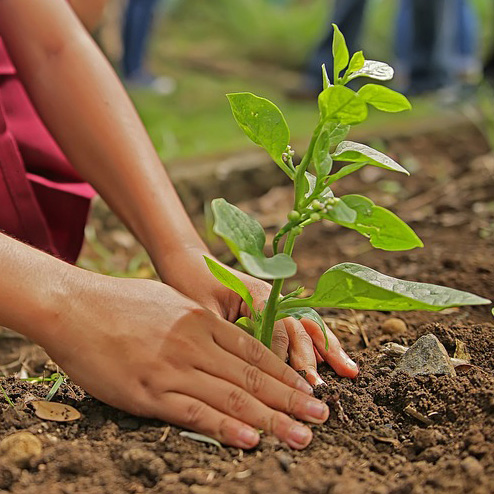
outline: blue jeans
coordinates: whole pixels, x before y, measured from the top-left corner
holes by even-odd
[[[159,0],[129,0],[126,9],[123,27],[123,47],[122,70],[125,78],[129,78],[139,76],[143,71],[143,63],[147,46],[154,10]]]
[[[408,93],[419,93],[444,87],[456,82],[459,77],[473,68],[478,63],[477,48],[478,44],[477,31],[477,20],[471,6],[467,0],[401,0],[396,23],[395,48],[397,57],[400,68],[407,76],[409,88]]]

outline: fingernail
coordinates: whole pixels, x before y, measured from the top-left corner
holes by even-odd
[[[353,370],[357,370],[358,368],[358,366],[342,349],[340,353],[343,359],[347,366]]]
[[[326,384],[322,379],[315,369],[309,369],[307,372],[307,379],[310,383],[313,386],[324,385]]]
[[[301,379],[297,381],[296,385],[296,389],[297,389],[307,394],[312,395],[313,393],[313,389],[311,385],[304,379]]]
[[[306,409],[306,413],[311,417],[319,421],[325,419],[329,411],[327,406],[323,403],[319,401],[311,400],[306,403],[305,407]]]
[[[238,439],[241,447],[248,448],[252,448],[258,443],[259,439],[259,434],[255,430],[248,428],[244,428],[239,431],[238,435]]]
[[[299,424],[296,424],[291,427],[288,434],[288,439],[287,441],[290,446],[296,448],[304,447],[308,445],[310,441],[311,437],[311,433],[309,429]]]
[[[315,385],[317,386],[322,385],[327,386],[327,383],[322,379],[320,375],[316,372],[315,375]]]

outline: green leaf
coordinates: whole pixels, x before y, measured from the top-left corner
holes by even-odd
[[[338,146],[332,156],[334,160],[358,163],[363,163],[382,168],[403,173],[410,176],[409,172],[395,161],[386,155],[372,148],[363,144],[350,141],[343,141]]]
[[[264,98],[259,97],[250,92],[227,94],[234,117],[238,124],[249,138],[256,144],[264,148],[270,155],[275,162],[293,179],[293,173],[283,160],[282,156],[285,152],[290,140],[290,133],[285,119],[283,115],[276,105]]]
[[[372,60],[365,60],[363,67],[355,72],[349,76],[349,81],[358,77],[368,77],[376,80],[385,81],[391,80],[394,76],[394,72],[393,68],[386,63]]]
[[[262,254],[266,239],[264,231],[261,225],[254,219],[235,206],[220,198],[212,201],[211,206],[215,222],[214,223],[213,232],[222,237],[236,257],[240,260],[240,250],[254,255]]]
[[[381,85],[375,84],[366,84],[357,92],[365,101],[381,111],[390,112],[398,112],[411,109],[411,104],[405,96],[393,90]]]
[[[312,158],[313,163],[318,177],[322,178],[328,175],[331,170],[333,161],[330,154],[331,140],[331,131],[327,128],[322,130],[317,139],[313,149]]]
[[[288,308],[276,314],[276,321],[288,317],[292,317],[298,320],[300,320],[304,318],[309,319],[318,324],[322,331],[325,339],[325,346],[327,351],[329,347],[329,342],[326,327],[320,315],[313,309],[309,307],[296,307],[294,308]]]
[[[413,230],[395,214],[384,208],[376,205],[369,199],[363,196],[357,195],[347,195],[340,198],[351,209],[356,212],[356,217],[355,221],[351,223],[347,223],[336,220],[334,221],[344,226],[355,230],[370,239],[370,242],[373,247],[389,251],[400,251],[413,249],[419,247],[423,247],[423,243]]]
[[[362,51],[357,51],[359,52],[354,53],[349,63],[348,68],[346,74],[350,75],[351,74],[362,69],[363,68],[365,63],[365,59]]]
[[[252,314],[256,313],[253,308],[253,299],[248,289],[242,281],[230,271],[218,263],[206,256],[203,256],[207,264],[209,269],[216,279],[226,287],[232,290],[242,298],[249,308]]]
[[[318,102],[323,122],[335,122],[344,125],[355,125],[364,121],[367,117],[368,111],[366,103],[356,92],[344,86],[331,86],[321,92],[318,98]]]
[[[349,224],[353,224],[357,219],[357,212],[351,208],[341,199],[337,199],[337,201],[327,213],[322,214],[323,218],[345,226]]]
[[[317,178],[309,172],[305,172],[306,184],[306,190],[305,197],[308,198],[313,194],[317,185]],[[331,198],[335,196],[332,191],[329,187],[325,186],[321,193],[317,196],[320,198]]]
[[[259,255],[255,255],[245,252],[240,252],[240,257],[239,259],[242,265],[249,274],[258,278],[270,280],[288,278],[296,274],[297,266],[291,257],[285,254],[281,253],[269,258],[265,257],[263,254]]]
[[[296,273],[296,264],[290,257],[284,254],[278,254],[270,258],[265,257],[263,250],[266,239],[262,226],[255,220],[235,206],[220,198],[212,201],[211,209],[215,220],[213,232],[222,237],[247,272],[256,277],[264,279],[276,279],[290,277]]]
[[[330,86],[331,86],[331,83],[328,75],[327,72],[325,64],[322,64],[322,71],[323,85],[323,89],[325,89]]]
[[[329,135],[329,145],[330,149],[333,149],[340,143],[344,140],[350,130],[350,125],[344,125],[334,122],[330,122],[323,126],[322,131],[327,131]]]
[[[261,329],[259,325],[254,321],[246,317],[240,317],[235,323],[238,327],[242,329],[252,336],[253,336],[258,339],[258,335]]]
[[[359,170],[369,163],[355,163],[348,165],[344,166],[337,172],[329,176],[326,182],[328,186],[350,174]]]
[[[438,311],[446,308],[467,305],[489,304],[489,300],[470,293],[432,284],[423,283],[401,280],[387,276],[367,267],[351,263],[344,263],[335,266],[324,273],[319,280],[312,296],[304,299],[290,300],[280,304],[280,311],[293,307],[325,307],[364,310],[393,311],[406,311],[415,310]]]
[[[336,24],[332,24],[334,31],[332,50],[334,62],[334,82],[336,85],[340,73],[347,67],[349,60],[349,53],[344,36],[343,35]]]

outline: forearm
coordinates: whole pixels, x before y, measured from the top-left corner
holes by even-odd
[[[97,28],[102,18],[105,7],[109,0],[69,0],[69,2],[75,12],[88,31],[91,32]]]
[[[0,285],[0,325],[8,327],[42,344],[52,336],[56,326],[55,321],[59,318],[63,311],[68,309],[70,297],[69,292],[77,274],[85,275],[83,271],[0,233],[0,264],[1,268]]]
[[[97,190],[142,242],[161,271],[162,256],[183,248],[205,248],[189,219],[132,105],[114,72],[63,0],[1,0],[0,5],[0,33],[3,37],[33,101],[45,123],[74,166]],[[37,17],[26,13],[31,9],[37,10]],[[15,23],[4,20],[8,17],[17,19]]]

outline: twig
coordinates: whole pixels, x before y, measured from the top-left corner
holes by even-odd
[[[366,348],[369,347],[369,341],[366,329],[365,329],[364,325],[361,324],[354,309],[350,309],[354,318],[355,321],[360,331]]]
[[[433,424],[433,422],[430,418],[426,416],[414,409],[411,405],[407,405],[404,409],[404,412],[416,419],[429,426]]]

